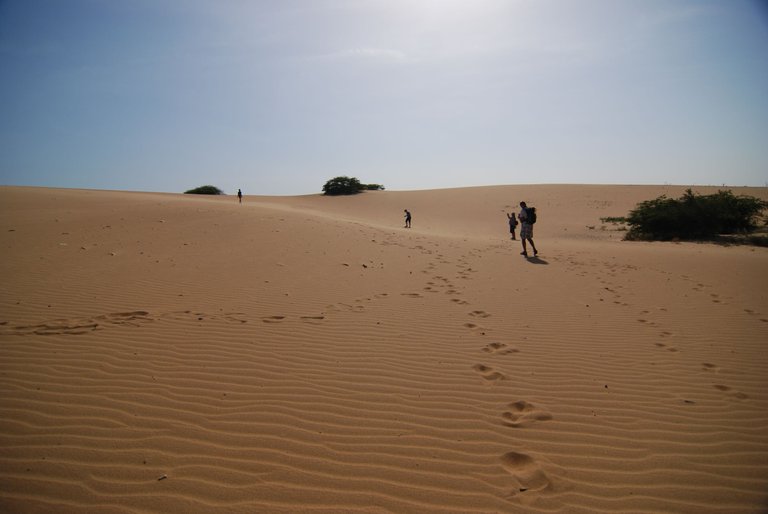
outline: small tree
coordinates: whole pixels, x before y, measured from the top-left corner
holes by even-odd
[[[223,191],[216,187],[211,185],[205,185],[186,191],[185,190],[185,194],[197,194],[216,195],[220,195],[224,194]]]
[[[730,191],[723,191],[710,195],[696,195],[689,188],[680,199],[672,199],[662,196],[652,200],[643,202],[630,212],[626,222],[631,227],[625,238],[630,239],[659,240],[684,239],[690,240],[710,239],[722,234],[746,233],[755,229],[761,212],[768,207],[768,202],[749,196],[736,196]]]
[[[357,178],[344,176],[338,176],[326,182],[322,189],[325,195],[350,195],[359,193],[363,188],[363,186]]]

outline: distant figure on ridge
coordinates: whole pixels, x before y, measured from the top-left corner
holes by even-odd
[[[527,258],[528,256],[526,244],[526,240],[531,243],[535,257],[538,253],[533,240],[533,225],[536,221],[536,211],[534,207],[528,208],[525,201],[520,203],[521,210],[518,218],[521,224],[521,238],[523,250],[520,254]]]
[[[405,228],[411,228],[411,218],[412,220],[411,213],[406,209],[404,210],[405,214]]]
[[[515,213],[507,213],[507,215],[509,222],[509,229],[511,234],[511,238],[512,240],[516,240],[516,228],[518,224]]]
[[[242,203],[242,193],[240,189],[239,188],[237,194],[239,201],[239,203]]]

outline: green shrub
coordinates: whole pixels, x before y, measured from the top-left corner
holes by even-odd
[[[363,186],[357,178],[344,176],[338,176],[326,182],[322,189],[325,195],[350,195],[359,193],[363,188]]]
[[[186,191],[185,190],[185,194],[197,194],[216,195],[220,195],[224,194],[223,191],[216,187],[211,185],[205,185]]]
[[[365,190],[384,190],[384,186],[380,184],[362,184],[356,177],[338,176],[326,182],[322,189],[325,195],[349,195],[358,193]]]
[[[635,209],[630,212],[626,222],[631,226],[625,239],[658,240],[670,240],[674,239],[689,240],[711,239],[723,234],[743,234],[754,230],[763,210],[768,208],[768,202],[749,196],[736,196],[730,191],[723,191],[710,195],[698,195],[688,189],[680,199],[671,199],[664,196],[640,203]]]

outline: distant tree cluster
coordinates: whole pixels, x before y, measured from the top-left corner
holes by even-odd
[[[625,238],[632,240],[699,240],[712,239],[725,234],[746,234],[755,230],[761,220],[762,211],[768,208],[768,202],[749,196],[736,196],[730,191],[719,191],[715,194],[707,195],[694,194],[689,188],[680,199],[671,199],[664,196],[640,203],[634,210],[630,211],[626,221],[630,228]]]
[[[356,194],[365,190],[384,190],[384,186],[380,184],[362,184],[356,177],[338,176],[327,181],[322,188],[324,195],[349,195]]]
[[[218,188],[214,186],[210,185],[205,185],[196,188],[185,191],[185,194],[196,194],[217,195],[221,195],[225,193]]]

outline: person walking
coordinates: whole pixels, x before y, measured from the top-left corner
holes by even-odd
[[[237,195],[239,200],[239,203],[242,203],[242,194],[241,189],[238,189]]]
[[[507,215],[509,222],[509,229],[511,234],[511,238],[512,240],[516,240],[516,228],[518,224],[518,222],[515,213],[507,213]]]
[[[521,238],[523,251],[521,253],[524,257],[528,257],[526,241],[530,242],[535,257],[538,253],[533,240],[533,225],[536,220],[535,207],[528,208],[525,201],[520,203],[521,210],[518,216],[521,226]]]
[[[405,214],[405,228],[411,228],[411,221],[412,217],[410,212],[406,209],[404,210]]]

